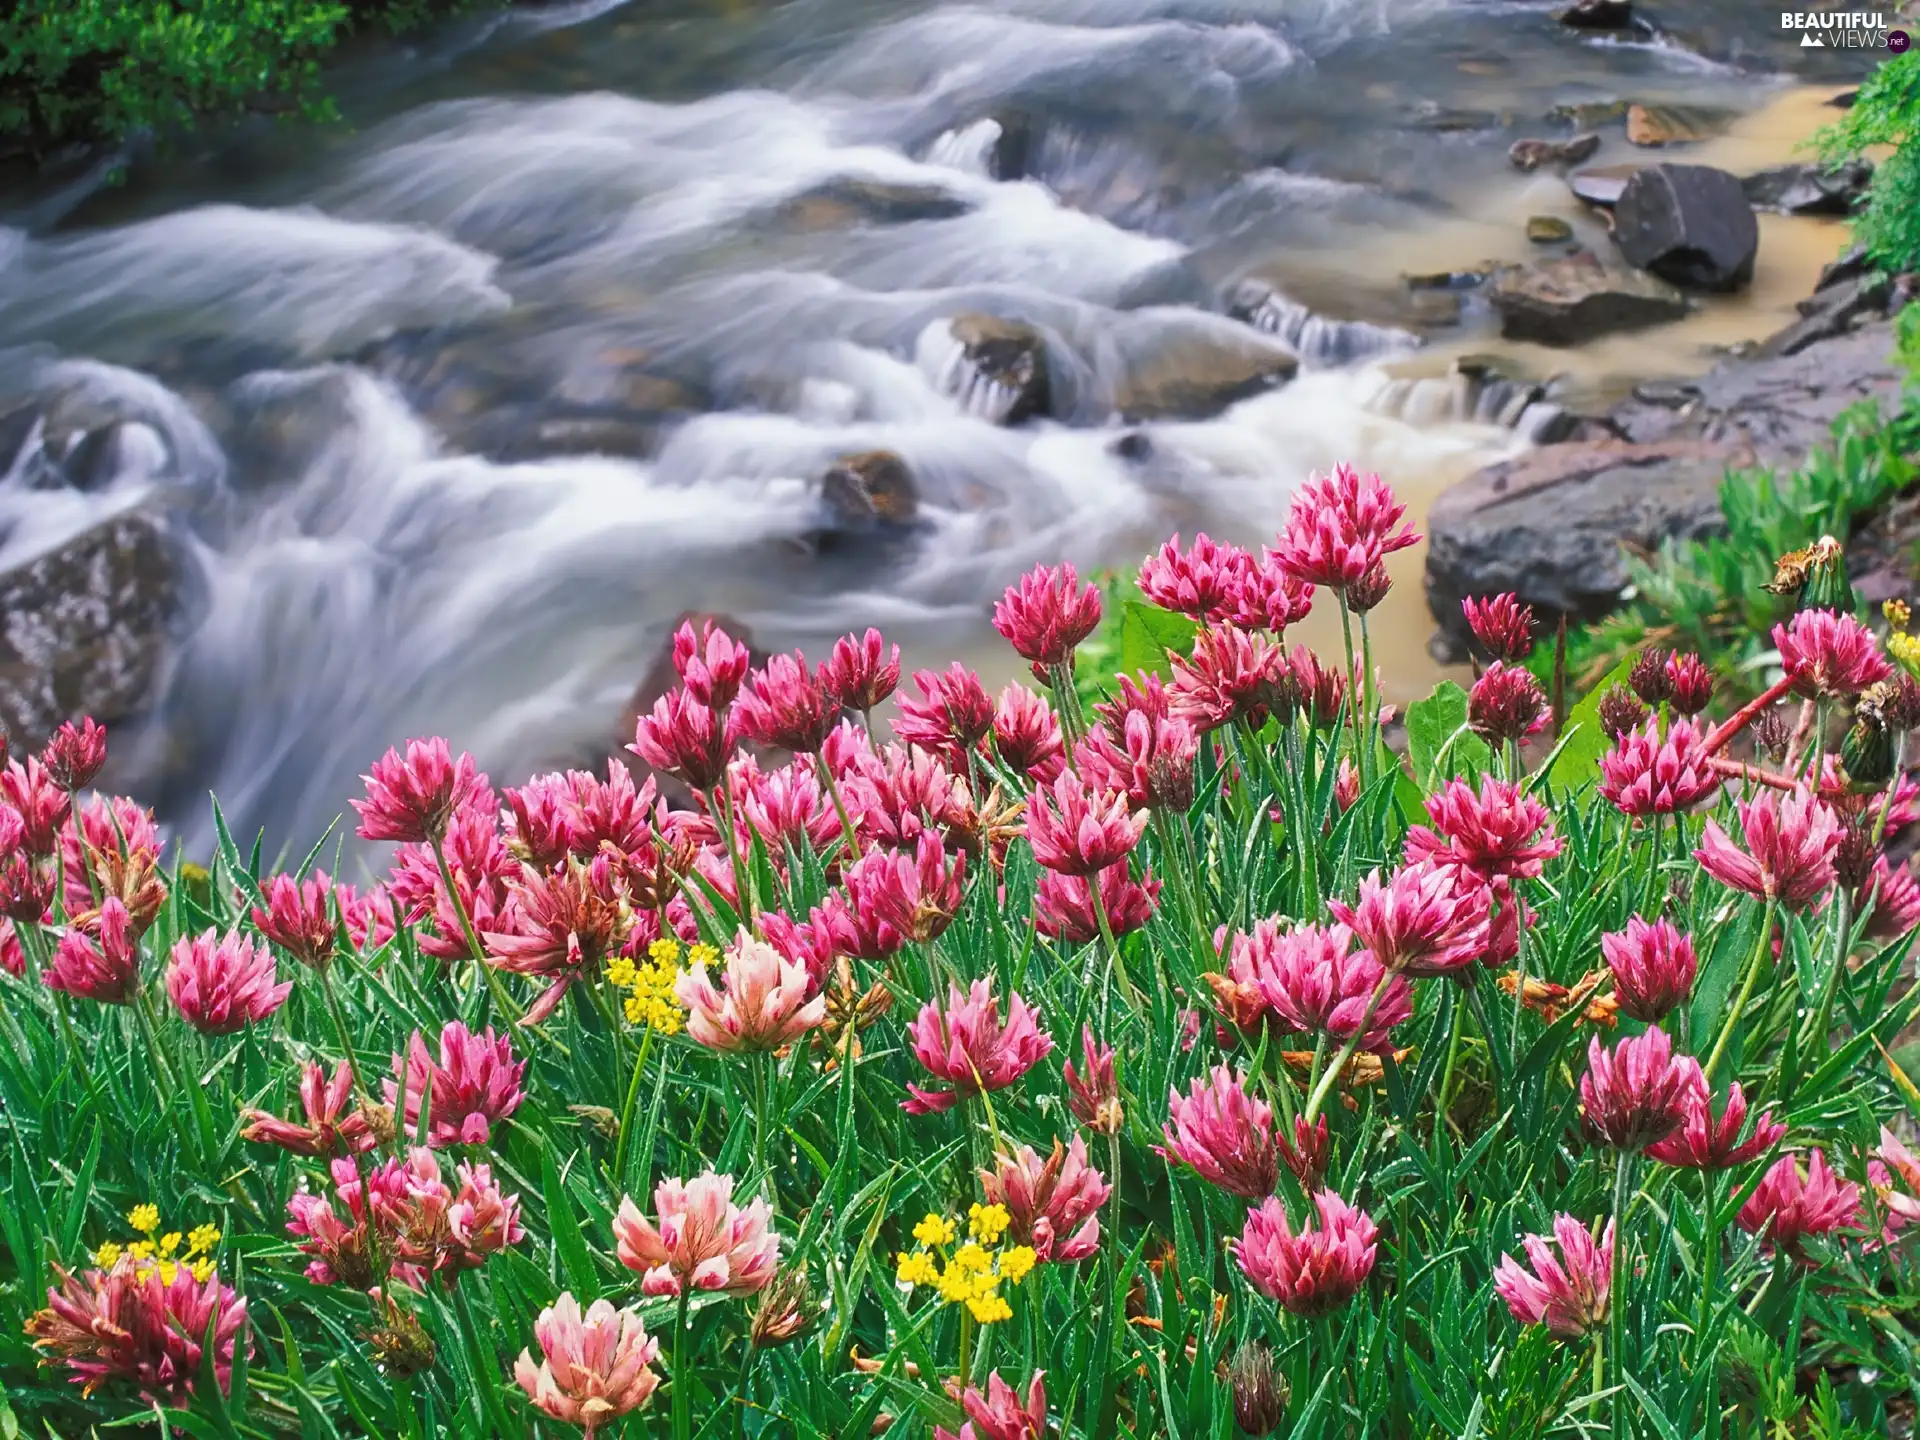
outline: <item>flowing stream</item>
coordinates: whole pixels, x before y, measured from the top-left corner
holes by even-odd
[[[878,623],[923,661],[962,653],[1011,674],[985,623],[1000,587],[1038,560],[1127,566],[1172,529],[1258,541],[1279,523],[1297,481],[1342,459],[1380,471],[1420,508],[1448,482],[1525,444],[1539,414],[1447,378],[1454,358],[1495,348],[1572,399],[1711,364],[1715,347],[1775,329],[1844,239],[1833,222],[1766,219],[1756,286],[1673,327],[1561,354],[1500,345],[1471,295],[1456,324],[1422,325],[1400,276],[1525,256],[1527,215],[1563,215],[1596,248],[1607,242],[1553,173],[1518,175],[1503,158],[1514,138],[1573,133],[1546,118],[1554,106],[1631,99],[1727,112],[1693,157],[1742,169],[1781,159],[1832,114],[1821,102],[1867,62],[1797,48],[1745,0],[1682,0],[1656,7],[1657,31],[1612,38],[1567,31],[1535,0],[1000,0],[979,4],[589,0],[483,16],[347,60],[331,78],[346,124],[244,124],[131,158],[124,184],[76,166],[0,198],[0,410],[38,415],[28,449],[116,422],[79,484],[36,485],[30,454],[0,459],[0,568],[44,551],[114,508],[160,508],[190,547],[197,573],[183,634],[150,717],[118,733],[114,779],[156,805],[192,851],[208,842],[207,791],[218,792],[236,831],[299,849],[319,834],[384,745],[415,733],[445,732],[501,779],[609,753],[624,710],[681,611],[727,613],[766,647],[819,647],[849,628]],[[1300,376],[1208,419],[1124,422],[1116,412],[1144,383],[1197,371],[1254,333],[1224,310],[1249,275],[1296,301],[1263,317],[1300,351]],[[1053,414],[1011,428],[993,422],[1005,398],[960,358],[947,322],[967,311],[1026,322],[1045,338]],[[920,492],[919,527],[884,543],[836,534],[818,482],[839,457],[875,449],[901,456]],[[1432,682],[1417,552],[1406,553],[1374,630],[1388,697],[1406,700]],[[1635,158],[1614,124],[1596,163]]]

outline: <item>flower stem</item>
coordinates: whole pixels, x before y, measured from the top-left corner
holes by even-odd
[[[816,773],[831,801],[840,824],[849,855],[856,863],[861,857],[861,850],[856,830],[850,818],[831,768],[826,762],[822,752],[816,751],[813,758]]]
[[[624,1193],[626,1166],[630,1152],[632,1133],[632,1122],[638,1094],[649,1056],[654,1034],[654,1028],[649,1024],[645,1029],[620,1116],[613,1171],[613,1190],[616,1200]]]
[[[1715,754],[1766,709],[1788,692],[1792,686],[1791,679],[1784,677],[1742,708],[1708,735],[1704,743],[1704,750],[1710,755]]]
[[[1392,970],[1385,970],[1374,990],[1356,1028],[1343,1045],[1310,1096],[1302,1118],[1307,1127],[1312,1127],[1327,1096],[1348,1062],[1361,1044],[1386,990],[1395,978]]]
[[[1747,967],[1740,991],[1727,1016],[1703,1069],[1704,1078],[1711,1083],[1715,1071],[1729,1043],[1734,1029],[1751,998],[1757,982],[1762,960],[1768,953],[1776,902],[1770,899],[1764,912],[1759,936]]]
[[[1461,1043],[1465,1004],[1457,985],[1448,990],[1451,1005],[1449,1041],[1436,1098],[1434,1130],[1436,1142],[1442,1126],[1446,1124],[1450,1114],[1449,1091],[1451,1090]]]
[[[474,960],[481,968],[495,1005],[506,1020],[516,1021],[521,1013],[512,1001],[494,968],[487,960],[485,949],[480,941],[464,901],[455,883],[444,849],[443,837],[436,835],[430,839],[444,891],[454,910]]]
[[[1098,876],[1087,876],[1088,889],[1092,907],[1104,941],[1113,959],[1115,975],[1124,990],[1139,1003],[1142,998],[1130,982],[1118,941],[1113,931],[1100,891]]]
[[[155,1067],[156,1077],[160,1084],[162,1102],[170,1106],[176,1082],[172,1064],[161,1043],[145,988],[135,984],[133,1009]]]
[[[1351,617],[1344,590],[1335,590],[1338,599],[1347,669],[1349,699],[1355,750],[1355,762],[1364,782],[1368,779],[1368,767],[1363,753],[1361,712],[1362,708],[1361,678],[1356,667],[1356,657],[1353,643]]]
[[[685,1368],[685,1341],[689,1320],[690,1292],[687,1287],[691,1277],[681,1279],[671,1357],[672,1423],[675,1440],[691,1440],[690,1379]]]
[[[721,816],[720,822],[726,836],[734,883],[736,906],[744,920],[750,925],[756,912],[755,888],[744,864],[729,793],[729,781],[723,777],[722,782],[714,787],[711,793]]]
[[[1509,1061],[1511,1069],[1518,1070],[1518,1053],[1524,1008],[1527,971],[1527,953],[1526,940],[1528,925],[1520,884],[1517,878],[1510,883],[1509,891],[1515,911],[1516,931],[1516,979],[1512,1033],[1509,1038]]]
[[[1714,1297],[1720,1246],[1719,1216],[1721,1180],[1718,1170],[1708,1169],[1703,1172],[1705,1200],[1703,1226],[1700,1297],[1695,1335],[1695,1369],[1714,1363],[1716,1350],[1706,1348],[1706,1337]],[[1706,1393],[1710,1396],[1717,1393],[1717,1387],[1709,1385]]]
[[[1625,1434],[1624,1380],[1625,1372],[1624,1318],[1626,1310],[1623,1279],[1627,1269],[1628,1236],[1625,1221],[1633,1155],[1624,1149],[1617,1153],[1613,1203],[1613,1243],[1611,1273],[1609,1281],[1609,1307],[1615,1383],[1619,1389],[1610,1406],[1612,1434],[1617,1437]]]

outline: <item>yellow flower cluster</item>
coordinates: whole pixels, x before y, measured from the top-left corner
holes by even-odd
[[[680,942],[663,938],[650,944],[644,964],[623,956],[609,963],[607,972],[610,983],[629,992],[622,1005],[629,1024],[650,1028],[671,1036],[684,1027],[685,1011],[673,991],[683,972]],[[697,944],[688,949],[685,960],[692,965],[711,965],[719,958],[712,946]]]
[[[1912,675],[1920,678],[1920,636],[1908,632],[1907,627],[1911,620],[1911,609],[1904,600],[1892,599],[1884,603],[1883,612],[1893,630],[1886,639],[1886,649],[1893,659]]]
[[[124,1258],[132,1259],[137,1277],[143,1280],[157,1272],[164,1284],[172,1284],[180,1268],[185,1267],[196,1281],[204,1283],[215,1271],[213,1252],[221,1238],[221,1230],[210,1224],[201,1224],[185,1234],[176,1230],[157,1234],[162,1220],[158,1208],[149,1202],[134,1207],[128,1214],[128,1224],[141,1238],[123,1244],[108,1240],[91,1253],[94,1265],[109,1271]]]
[[[974,1204],[970,1209],[966,1240],[942,1256],[935,1253],[954,1245],[960,1228],[954,1220],[931,1212],[911,1231],[920,1248],[896,1255],[896,1280],[908,1288],[932,1287],[946,1304],[965,1304],[975,1321],[987,1325],[1012,1318],[1012,1309],[999,1289],[1003,1283],[1019,1285],[1034,1268],[1037,1258],[1030,1246],[1008,1245],[995,1250],[1011,1223],[1004,1206]]]

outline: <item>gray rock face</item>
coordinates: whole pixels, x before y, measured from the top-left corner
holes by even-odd
[[[1704,166],[1662,164],[1646,167],[1629,178],[1613,210],[1615,238],[1627,262],[1685,288],[1726,293],[1744,287],[1752,278],[1759,241],[1758,227],[1741,181],[1727,172]]]
[[[1808,304],[1851,310],[1850,330],[1807,341],[1785,354],[1776,349],[1795,326],[1750,358],[1730,359],[1696,381],[1645,383],[1600,421],[1617,439],[1550,445],[1477,473],[1444,493],[1430,510],[1427,595],[1440,630],[1433,648],[1443,656],[1463,654],[1466,632],[1458,606],[1462,597],[1512,591],[1544,612],[1596,618],[1616,606],[1625,578],[1622,545],[1656,546],[1661,538],[1709,535],[1721,525],[1717,488],[1727,466],[1799,464],[1812,447],[1825,442],[1840,411],[1865,399],[1886,402],[1899,393],[1891,323],[1859,309],[1863,276],[1843,263]]]
[[[1625,189],[1627,182],[1645,166],[1631,161],[1619,164],[1589,168],[1574,172],[1568,179],[1569,187],[1577,198],[1590,205],[1603,209],[1610,209],[1617,203]]]
[[[1432,648],[1445,659],[1464,657],[1468,633],[1459,605],[1464,598],[1513,591],[1545,617],[1597,618],[1616,607],[1629,580],[1622,558],[1622,542],[1652,548],[1668,537],[1697,537],[1715,532],[1722,524],[1717,489],[1728,465],[1744,458],[1732,448],[1692,441],[1648,445],[1588,441],[1550,445],[1480,471],[1442,494],[1429,512],[1425,593],[1440,630]]]
[[[1677,290],[1652,276],[1608,267],[1590,255],[1575,255],[1526,266],[1507,267],[1497,272],[1486,296],[1501,317],[1504,337],[1555,346],[1571,346],[1607,333],[1637,329],[1678,319],[1687,313],[1687,301]]]
[[[107,724],[130,717],[146,706],[182,597],[180,558],[158,520],[137,512],[115,516],[47,553],[0,575],[0,721],[17,749],[40,745],[63,721],[88,713]]]

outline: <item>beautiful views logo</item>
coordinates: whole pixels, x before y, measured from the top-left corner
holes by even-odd
[[[1891,27],[1884,12],[1782,12],[1782,30],[1801,32],[1800,45],[1804,48],[1830,48],[1865,49],[1896,48],[1896,52],[1905,48],[1903,43],[1895,47],[1890,44],[1890,34],[1900,34],[1904,43],[1906,34]]]

